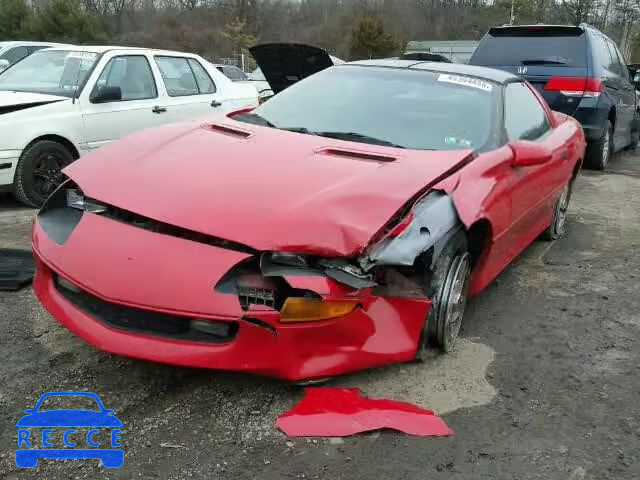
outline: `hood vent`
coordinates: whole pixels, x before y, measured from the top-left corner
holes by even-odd
[[[207,126],[210,130],[230,136],[234,137],[243,138],[248,138],[253,134],[249,131],[243,130],[233,127],[226,125],[212,124]]]
[[[336,148],[328,148],[317,152],[320,154],[361,160],[375,162],[388,163],[393,162],[398,159],[395,157],[376,153],[364,152],[351,150]]]

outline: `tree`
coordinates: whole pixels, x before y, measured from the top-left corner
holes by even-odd
[[[28,29],[31,13],[25,1],[26,0],[2,0],[0,3],[0,39],[4,40],[19,39],[29,35]]]
[[[366,16],[356,21],[352,30],[350,49],[351,57],[355,59],[362,59],[386,56],[395,51],[397,47],[396,43],[393,38],[385,29],[383,22],[379,18],[372,16]]]
[[[43,39],[60,41],[72,43],[100,43],[105,40],[105,34],[99,20],[81,9],[76,1],[72,0],[52,0],[38,15],[35,26],[38,36]]]
[[[220,34],[223,38],[231,42],[233,52],[239,52],[253,46],[256,42],[256,38],[250,32],[246,21],[237,15],[229,21],[224,27]]]

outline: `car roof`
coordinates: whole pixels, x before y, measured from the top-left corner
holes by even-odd
[[[163,50],[140,47],[114,46],[98,45],[92,45],[90,46],[73,46],[77,50],[81,50],[88,53],[96,53],[101,54],[110,51],[128,51],[151,52],[155,54],[188,55],[198,55],[193,53],[167,50]],[[57,47],[52,49],[53,50],[59,49],[64,50],[69,48]]]
[[[56,46],[72,46],[67,44],[52,42],[32,41],[0,41],[0,48],[3,48],[13,46],[39,46],[43,45]]]
[[[441,73],[448,73],[458,75],[466,75],[491,81],[497,83],[504,84],[522,80],[520,77],[505,71],[484,67],[462,64],[435,62],[423,62],[412,60],[384,59],[378,60],[366,60],[347,63],[347,66],[352,65],[370,67],[379,67],[418,70],[424,70]]]

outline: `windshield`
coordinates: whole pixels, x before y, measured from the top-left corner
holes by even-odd
[[[255,81],[266,81],[266,79],[260,68],[258,68],[248,74],[249,79]]]
[[[466,148],[484,149],[490,140],[499,100],[498,85],[471,77],[417,70],[348,66],[341,66],[327,69],[297,83],[258,107],[253,113],[274,127],[347,140],[425,150],[444,150]]]
[[[66,50],[41,50],[20,61],[0,75],[0,91],[13,91],[49,94],[72,97],[80,85],[82,85],[87,75],[91,70],[98,57],[97,53]]]

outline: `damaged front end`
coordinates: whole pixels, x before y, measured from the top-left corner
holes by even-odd
[[[241,305],[246,309],[250,305],[266,305],[279,311],[288,297],[300,295],[319,298],[319,294],[310,290],[296,291],[283,279],[291,277],[327,277],[350,289],[357,290],[371,289],[373,295],[407,298],[423,298],[431,295],[427,288],[431,268],[449,239],[463,226],[456,212],[452,199],[443,191],[431,191],[397,217],[401,219],[387,226],[369,248],[364,249],[361,255],[354,259],[332,258],[284,252],[264,252],[259,257],[235,269],[222,279],[215,289],[239,295]]]

